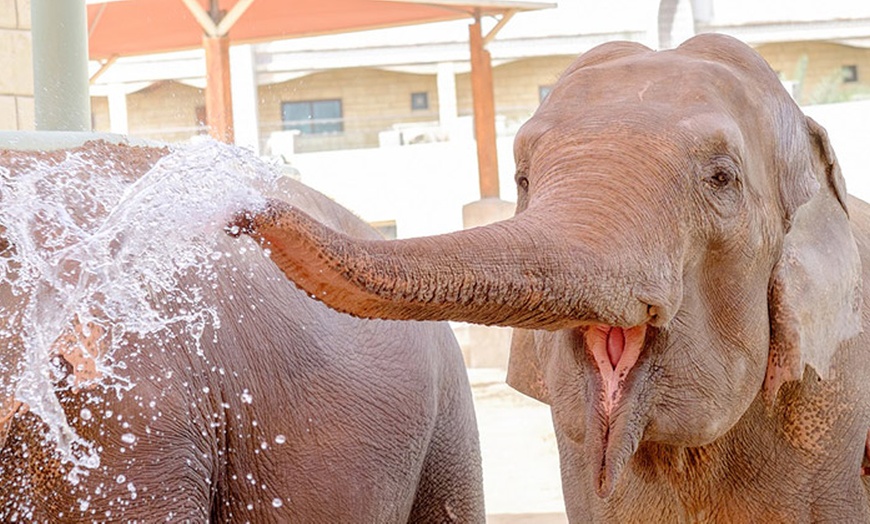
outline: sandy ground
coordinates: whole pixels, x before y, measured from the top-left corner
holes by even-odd
[[[488,524],[567,524],[561,490],[557,449],[548,406],[516,392],[504,383],[505,371],[496,369],[469,369],[474,397],[481,442]]]

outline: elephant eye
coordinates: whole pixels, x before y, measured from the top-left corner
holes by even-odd
[[[737,168],[733,160],[728,157],[724,157],[713,158],[712,165],[709,166],[707,174],[703,180],[712,190],[721,190],[736,184],[738,177],[737,172]]]
[[[527,191],[529,186],[529,181],[527,177],[525,176],[520,176],[517,180],[517,184],[522,190]]]
[[[715,189],[719,189],[723,188],[728,185],[732,182],[734,178],[733,174],[727,171],[717,169],[707,180],[710,185]]]

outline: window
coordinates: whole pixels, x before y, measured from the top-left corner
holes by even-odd
[[[428,92],[416,92],[411,94],[411,110],[425,110],[429,108],[428,96]]]
[[[858,70],[857,65],[847,65],[842,67],[842,78],[844,83],[850,83],[858,81]]]
[[[284,130],[298,130],[303,134],[326,134],[339,133],[343,131],[342,108],[341,100],[335,99],[331,100],[325,100],[290,102],[282,102],[281,106],[283,127]]]
[[[543,86],[539,86],[538,90],[539,98],[539,103],[544,101],[546,98],[550,93],[552,89],[552,85],[547,85]]]

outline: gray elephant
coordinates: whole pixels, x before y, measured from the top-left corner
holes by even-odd
[[[802,114],[763,59],[746,45],[728,36],[700,34],[673,50],[656,52],[635,43],[607,43],[581,55],[565,72],[532,118],[516,134],[515,148],[518,201],[515,217],[489,226],[435,237],[387,242],[351,239],[276,201],[238,217],[236,224],[271,248],[271,259],[299,286],[336,309],[366,318],[453,320],[515,327],[508,380],[514,387],[551,405],[560,455],[564,498],[571,522],[868,522],[870,515],[862,471],[870,401],[870,335],[862,332],[862,318],[868,316],[865,263],[870,255],[870,206],[847,195],[835,155],[823,128]]]
[[[5,522],[378,522],[484,522],[481,461],[470,387],[458,346],[447,324],[367,321],[336,313],[292,286],[251,241],[247,249],[223,233],[222,222],[215,228],[216,253],[233,253],[226,264],[214,263],[213,281],[205,282],[184,274],[177,289],[153,291],[153,306],[181,315],[171,297],[199,293],[199,300],[215,305],[221,326],[206,326],[197,337],[190,337],[191,324],[174,325],[156,340],[138,339],[129,330],[111,358],[131,385],[119,396],[111,381],[95,379],[102,372],[93,359],[116,327],[99,315],[74,325],[54,345],[54,392],[74,432],[96,449],[99,464],[73,477],[71,464],[61,459],[34,409],[12,398],[17,359],[21,359],[22,335],[17,329],[28,293],[13,293],[14,273],[0,287],[0,393],[0,521]],[[53,169],[56,177],[126,177],[133,181],[171,151],[99,143],[49,154],[0,151],[0,165],[13,178],[30,169]],[[274,194],[352,237],[380,238],[372,229],[331,200],[286,178]],[[89,183],[67,195],[95,216],[70,214],[79,228],[108,211],[87,200]],[[5,239],[0,255],[14,258],[19,247]],[[70,158],[85,158],[84,170],[70,168]],[[45,246],[56,245],[56,238],[42,237]]]

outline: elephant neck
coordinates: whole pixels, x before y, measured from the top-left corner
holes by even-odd
[[[849,466],[846,461],[819,460],[819,449],[809,447],[825,445],[835,447],[835,442],[848,440],[844,435],[818,434],[818,440],[810,441],[806,424],[820,423],[807,419],[807,408],[821,409],[820,417],[827,418],[837,433],[848,433],[850,426],[858,426],[858,419],[835,408],[836,394],[829,391],[807,392],[805,383],[789,383],[780,396],[779,403],[771,412],[759,396],[740,420],[727,434],[709,445],[698,447],[684,447],[643,441],[632,458],[623,481],[608,502],[609,512],[620,516],[620,521],[633,521],[651,508],[661,508],[663,520],[697,522],[739,522],[762,521],[764,515],[792,515],[791,521],[807,521],[813,509],[808,502],[809,495],[839,489],[830,485],[830,478],[858,478],[861,470],[836,472],[832,477],[832,470]],[[842,457],[846,449],[831,450],[831,456]],[[819,403],[819,394],[830,402]],[[835,386],[810,386],[829,389]],[[771,507],[771,500],[778,506]]]

